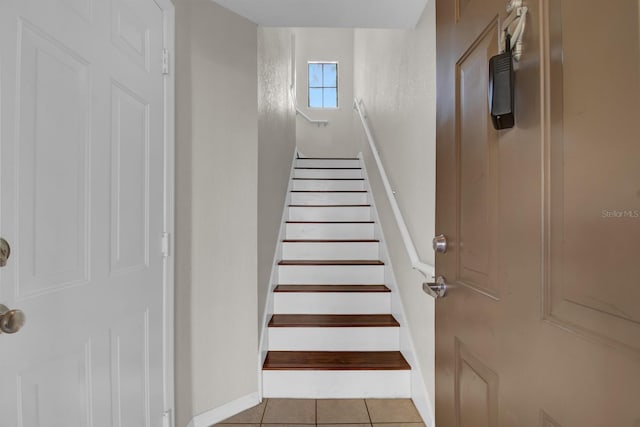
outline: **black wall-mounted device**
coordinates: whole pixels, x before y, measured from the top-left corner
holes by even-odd
[[[514,106],[514,75],[513,60],[510,45],[510,38],[507,34],[505,52],[490,58],[489,63],[489,81],[488,96],[490,113],[494,128],[498,130],[511,128],[515,125]]]

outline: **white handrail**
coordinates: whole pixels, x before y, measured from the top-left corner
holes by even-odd
[[[322,126],[326,126],[330,123],[329,122],[328,120],[316,120],[312,119],[298,107],[297,102],[297,100],[294,87],[290,87],[290,90],[294,108],[296,112],[296,114],[300,115],[310,123],[312,124],[316,124],[318,127],[322,125]]]
[[[354,97],[354,107],[357,111],[359,115],[371,150],[375,160],[390,204],[406,250],[411,262],[412,268],[424,275],[427,279],[431,280],[435,275],[435,269],[432,265],[422,262],[419,258],[414,244],[412,240],[402,214],[398,205],[377,149],[365,115],[362,110],[361,101]]]

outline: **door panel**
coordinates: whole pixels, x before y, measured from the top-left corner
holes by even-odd
[[[150,420],[149,405],[149,395],[146,389],[149,385],[148,369],[150,355],[148,351],[149,339],[149,319],[148,312],[121,319],[111,329],[112,368],[113,376],[115,381],[112,394],[114,403],[113,412],[114,419],[119,420],[118,427],[126,427],[147,426]]]
[[[20,142],[17,160],[19,171],[16,187],[18,202],[15,206],[19,239],[14,241],[15,257],[13,261],[19,266],[19,279],[16,285],[18,299],[78,284],[86,284],[88,279],[88,239],[89,211],[88,184],[89,160],[87,155],[90,139],[89,131],[90,79],[88,63],[52,37],[28,22],[20,19],[17,26],[20,35],[19,68],[19,82],[16,102],[20,107],[17,119]],[[60,99],[65,99],[64,109],[60,108]],[[65,251],[58,250],[62,241],[65,245]],[[49,223],[55,223],[57,227],[49,227]]]
[[[637,121],[640,116],[640,39],[638,35],[638,2],[620,2],[615,8],[597,4],[583,11],[580,3],[564,0],[548,3],[546,19],[555,37],[549,37],[546,61],[554,65],[548,72],[549,119],[556,128],[549,136],[545,160],[547,165],[545,181],[549,183],[547,237],[548,242],[545,311],[547,318],[563,326],[597,339],[624,347],[640,355],[640,289],[637,285],[640,274],[640,264],[631,262],[621,254],[640,254],[640,185],[638,130]],[[615,51],[610,43],[601,40],[625,40],[624,53]],[[553,61],[553,52],[562,52],[562,61]],[[588,26],[592,30],[583,34],[582,26]],[[590,49],[583,49],[583,43],[589,44]]]
[[[130,90],[113,81],[112,86],[112,133],[112,168],[111,172],[112,184],[111,204],[112,208],[111,225],[111,274],[128,270],[144,268],[148,266],[149,199],[146,191],[149,185],[148,167],[149,161],[149,103]]]
[[[439,427],[470,425],[505,426],[634,426],[640,422],[640,335],[637,255],[640,251],[639,143],[640,125],[640,44],[639,5],[637,1],[589,2],[574,0],[545,0],[525,2],[529,9],[522,60],[516,65],[516,128],[495,132],[490,124],[487,108],[488,57],[496,52],[495,36],[506,14],[502,0],[437,1],[437,232],[447,235],[450,250],[436,257],[437,274],[445,276],[450,286],[448,296],[436,302],[436,421]]]
[[[55,420],[63,425],[75,426],[86,425],[91,419],[91,391],[92,387],[90,358],[91,346],[89,342],[79,343],[78,348],[69,348],[65,354],[58,355],[41,363],[32,365],[18,376],[17,387],[19,395],[19,411],[22,421],[20,425],[37,427],[53,425],[50,420]],[[59,393],[61,389],[65,390],[65,394]]]
[[[464,344],[457,338],[455,344],[455,393],[457,424],[461,427],[488,427],[496,425],[498,414],[498,378],[496,374],[475,356],[471,354]]]
[[[163,13],[153,0],[9,0],[0,2],[0,235],[10,242],[12,250],[7,266],[0,269],[0,303],[25,311],[28,323],[15,335],[0,334],[0,425],[10,427],[160,427],[163,409],[163,260],[160,244],[164,212],[163,193],[164,137],[162,60]]]
[[[111,35],[113,44],[122,52],[129,57],[131,61],[141,67],[148,72],[150,71],[150,30],[143,19],[129,6],[127,1],[121,0],[113,0],[111,20]]]
[[[495,277],[495,251],[497,192],[497,151],[496,146],[498,137],[489,120],[487,98],[488,73],[485,65],[490,57],[497,54],[498,32],[497,16],[482,33],[469,47],[456,64],[456,135],[458,158],[457,162],[458,190],[456,211],[458,244],[458,265],[456,282],[469,287],[497,299],[499,294]]]

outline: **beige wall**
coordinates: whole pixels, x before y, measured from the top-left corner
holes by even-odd
[[[193,416],[193,369],[191,357],[192,350],[191,315],[191,248],[192,236],[191,232],[192,202],[192,165],[191,86],[190,11],[190,1],[176,0],[176,7],[176,132],[176,204],[175,219],[176,223],[175,236],[175,390],[176,422],[178,427],[184,427]]]
[[[295,52],[297,89],[296,94],[298,107],[313,119],[329,120],[329,125],[325,127],[318,127],[308,122],[299,115],[297,119],[297,145],[302,154],[311,157],[323,157],[356,156],[357,148],[353,140],[353,122],[352,118],[353,90],[354,29],[296,28],[295,33]],[[308,61],[338,61],[338,109],[308,109]]]
[[[177,137],[176,324],[176,374],[177,426],[185,426],[194,415],[217,408],[231,401],[258,391],[257,366],[257,285],[258,193],[257,26],[208,0],[181,0],[176,2],[177,26]]]
[[[296,141],[296,119],[289,88],[292,76],[290,63],[292,31],[288,29],[268,28],[258,28],[258,146],[259,153],[258,176],[258,318],[261,333],[263,315],[270,283],[270,277],[290,172]]]
[[[427,5],[415,31],[393,30],[355,30],[354,43],[354,79],[356,96],[364,101],[370,124],[385,168],[420,258],[431,265],[435,261],[430,241],[434,235],[435,211],[435,2],[431,0]],[[433,407],[434,385],[434,301],[421,291],[422,276],[412,269],[375,166],[375,162],[365,141],[358,118],[356,135],[365,159],[400,293],[419,362]]]

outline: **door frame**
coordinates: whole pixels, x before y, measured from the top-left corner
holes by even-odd
[[[167,250],[163,263],[163,365],[164,379],[163,384],[164,404],[163,427],[170,427],[175,426],[175,377],[174,336],[175,330],[174,321],[175,285],[174,272],[175,256],[174,252],[175,220],[175,6],[172,0],[154,0],[162,11],[163,17],[163,48],[168,51],[169,72],[163,75],[163,149],[164,153],[163,178],[163,232],[168,235]]]

